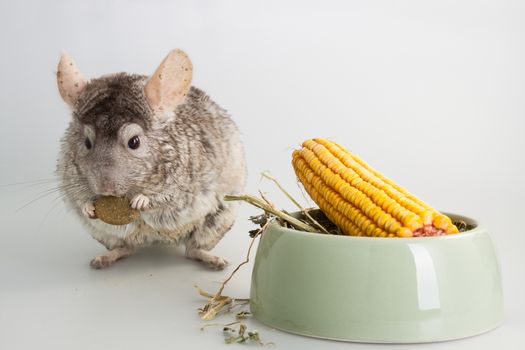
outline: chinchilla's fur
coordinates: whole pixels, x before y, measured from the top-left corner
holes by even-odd
[[[188,85],[184,99],[170,111],[156,111],[144,90],[150,77],[120,73],[80,82],[81,90],[76,93],[63,88],[60,92],[73,109],[73,117],[62,141],[57,170],[67,203],[73,208],[91,235],[109,250],[106,254],[96,257],[90,264],[96,268],[109,266],[113,261],[130,254],[138,247],[154,243],[185,244],[187,256],[203,261],[217,268],[224,268],[226,261],[208,253],[233,225],[235,204],[223,200],[224,195],[239,193],[244,188],[246,174],[244,154],[237,127],[227,113],[214,102],[202,91]],[[126,225],[109,225],[94,217],[93,201],[100,195],[124,196],[130,199],[131,206],[142,211],[139,220]],[[139,137],[140,145],[135,151],[127,145],[132,137]],[[69,77],[59,67],[58,78]]]

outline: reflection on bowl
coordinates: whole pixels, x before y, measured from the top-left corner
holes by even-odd
[[[284,228],[275,222],[271,223],[261,238],[254,264],[251,288],[251,310],[257,319],[272,327],[309,336],[350,341],[402,343],[441,341],[475,335],[495,328],[502,320],[502,292],[499,265],[490,236],[484,227],[474,220],[459,215],[447,214],[454,220],[462,219],[476,228],[456,235],[412,238],[383,238],[342,236],[310,233]]]

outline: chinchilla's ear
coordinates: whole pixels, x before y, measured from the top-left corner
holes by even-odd
[[[66,53],[62,53],[57,70],[57,83],[60,94],[65,102],[72,107],[73,107],[80,94],[88,82],[79,70],[72,58]]]
[[[190,88],[192,77],[192,64],[188,56],[181,50],[174,50],[170,52],[147,82],[145,88],[145,92],[147,100],[150,106],[154,111],[156,116],[161,116],[171,115],[176,106],[183,102]]]

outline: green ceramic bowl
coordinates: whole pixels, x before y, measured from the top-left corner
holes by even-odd
[[[261,238],[253,268],[251,290],[251,310],[256,318],[268,326],[303,335],[330,339],[363,342],[406,343],[441,341],[471,336],[496,328],[502,321],[502,290],[499,264],[492,242],[486,229],[476,221],[459,215],[447,214],[454,219],[461,219],[475,226],[472,230],[455,235],[413,238],[379,238],[342,236],[310,233],[284,228],[274,222],[270,224]]]

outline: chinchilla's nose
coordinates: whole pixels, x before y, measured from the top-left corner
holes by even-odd
[[[114,175],[109,172],[101,172],[98,177],[97,181],[98,189],[99,194],[109,196],[117,196],[119,187],[116,179]]]
[[[123,185],[122,180],[119,176],[120,175],[113,170],[115,169],[103,169],[97,172],[93,172],[89,179],[91,183],[94,192],[99,195],[111,196],[115,196],[117,197],[121,196],[125,193],[126,189]]]
[[[102,195],[111,196],[115,196],[117,191],[117,187],[115,182],[110,180],[105,180],[101,185],[101,193]]]

